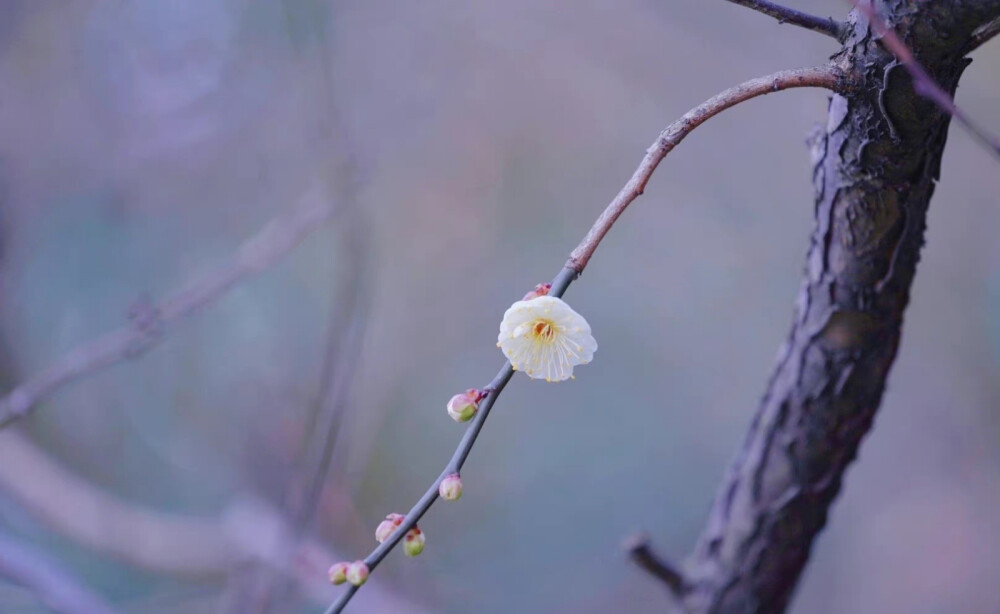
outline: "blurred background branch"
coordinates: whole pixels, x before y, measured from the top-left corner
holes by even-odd
[[[304,412],[304,435],[301,447],[282,495],[281,510],[290,523],[293,538],[298,541],[311,533],[326,488],[346,488],[342,475],[330,476],[335,447],[345,443],[342,431],[357,376],[358,360],[371,306],[372,272],[370,257],[373,251],[370,221],[359,200],[360,176],[358,149],[352,141],[336,96],[338,90],[330,64],[331,44],[321,19],[310,19],[303,27],[316,42],[313,50],[295,47],[310,79],[318,90],[324,117],[317,135],[333,154],[320,167],[330,179],[341,213],[336,230],[343,262],[335,271],[331,286],[340,289],[341,300],[331,302],[325,323],[324,346],[317,390]],[[290,611],[294,606],[295,581],[264,566],[258,565],[235,570],[220,611],[245,614]],[[290,38],[294,38],[296,9],[288,0],[282,0],[281,5]]]
[[[64,385],[122,361],[136,357],[159,343],[165,326],[183,317],[191,315],[220,297],[244,278],[259,272],[290,251],[304,238],[327,222],[336,212],[335,204],[327,201],[323,190],[314,190],[304,195],[302,205],[290,214],[272,220],[256,235],[243,244],[231,262],[209,274],[204,275],[174,292],[154,306],[142,298],[130,308],[131,325],[106,334],[72,350],[40,372],[16,387],[0,400],[0,429],[22,417],[40,401]]]
[[[101,598],[82,585],[70,574],[48,556],[0,531],[0,575],[28,589],[46,606],[58,614],[118,614],[118,610],[113,608]]]
[[[278,509],[250,496],[236,496],[218,517],[198,517],[167,513],[131,504],[109,495],[69,472],[23,436],[19,430],[12,428],[0,433],[0,489],[14,498],[50,529],[93,551],[151,571],[205,580],[226,575],[243,566],[256,564],[294,583],[314,604],[325,600],[329,591],[325,577],[326,566],[341,554],[331,551],[314,539],[298,539],[297,532]],[[373,588],[375,602],[394,602],[397,598],[387,592],[376,582]],[[47,587],[59,582],[56,577],[43,575]],[[0,538],[0,552],[15,547]],[[13,556],[18,561],[35,561],[29,557]],[[69,608],[66,612],[86,612]]]

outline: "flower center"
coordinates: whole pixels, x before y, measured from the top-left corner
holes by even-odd
[[[555,326],[551,321],[544,319],[538,319],[532,323],[531,330],[531,335],[537,340],[547,342],[551,341],[555,334]]]

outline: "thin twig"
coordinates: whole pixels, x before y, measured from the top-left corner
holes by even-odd
[[[648,181],[660,161],[695,128],[718,113],[749,99],[769,93],[797,87],[821,87],[844,93],[854,86],[848,77],[833,67],[818,67],[783,71],[767,76],[748,81],[720,93],[696,107],[665,129],[651,146],[634,174],[600,216],[582,242],[574,249],[566,266],[582,272],[597,246],[611,227],[632,201],[642,194]]]
[[[1000,17],[992,21],[987,23],[973,31],[969,44],[965,49],[965,53],[969,53],[989,41],[1000,33]]]
[[[28,589],[51,610],[60,614],[118,614],[117,610],[89,589],[82,585],[80,581],[48,557],[30,546],[15,539],[4,532],[0,532],[0,575]]]
[[[768,76],[750,80],[710,98],[664,130],[649,149],[633,176],[606,208],[574,251],[564,267],[552,281],[550,296],[561,297],[569,286],[583,271],[596,248],[611,227],[631,202],[641,194],[659,162],[688,134],[709,118],[743,101],[769,93],[797,87],[820,87],[843,92],[851,87],[851,82],[835,66],[820,67],[782,71]],[[496,400],[514,373],[509,360],[486,387],[488,393],[481,402],[478,412],[470,424],[445,468],[405,517],[403,523],[364,560],[371,572],[431,507],[437,498],[439,484],[447,476],[460,472]],[[359,589],[350,585],[345,592],[326,610],[324,614],[339,614]]]
[[[164,325],[196,312],[221,296],[245,278],[259,272],[287,253],[332,217],[335,208],[319,195],[311,195],[306,203],[288,216],[273,220],[256,235],[241,246],[233,260],[213,273],[189,284],[169,295],[157,305],[141,304],[135,306],[132,325],[123,327],[75,348],[0,399],[0,429],[24,416],[40,401],[70,382],[146,352],[161,341]]]
[[[305,538],[311,528],[325,489],[336,445],[344,443],[339,437],[350,403],[358,360],[366,325],[370,299],[369,284],[370,229],[364,209],[358,200],[359,164],[345,118],[335,95],[339,89],[333,77],[326,25],[321,19],[310,19],[307,28],[320,45],[295,46],[297,59],[302,62],[316,88],[325,119],[320,128],[324,146],[335,152],[323,172],[331,178],[330,183],[342,213],[337,223],[338,249],[343,264],[335,269],[332,282],[343,299],[332,301],[326,325],[326,339],[318,392],[308,409],[304,432],[304,441],[284,494],[283,511],[289,517],[294,538],[298,540]],[[233,590],[256,596],[248,601],[238,598],[221,612],[236,614],[264,614],[287,611],[295,583],[287,578],[279,578],[265,570],[251,570],[249,582],[234,582]],[[294,11],[289,0],[282,0],[281,5],[290,39],[295,41]]]
[[[359,354],[364,336],[370,299],[367,280],[369,276],[370,230],[356,197],[356,174],[353,161],[349,160],[338,170],[341,177],[338,199],[344,212],[337,230],[345,257],[350,259],[345,265],[346,275],[340,295],[346,298],[332,305],[327,325],[328,333],[318,394],[311,406],[305,431],[307,440],[294,474],[296,487],[286,492],[285,511],[290,518],[293,534],[296,540],[304,539],[311,528],[327,484],[335,447],[343,442],[339,439],[344,418],[348,412]],[[283,611],[288,608],[282,606],[296,585],[288,579],[275,582],[273,576],[258,583],[266,589],[260,599],[260,612]]]
[[[822,33],[842,42],[848,30],[845,23],[837,21],[831,18],[824,18],[806,13],[765,0],[728,0],[728,1],[751,9],[777,19],[781,23],[789,23],[807,29]]]
[[[680,595],[686,591],[686,582],[683,576],[669,564],[658,556],[652,549],[649,536],[645,534],[639,534],[626,541],[625,548],[631,560],[655,578],[661,580],[676,597]]]
[[[880,37],[882,43],[911,75],[914,89],[920,95],[930,100],[942,110],[956,119],[981,145],[989,150],[996,158],[1000,160],[1000,140],[972,120],[961,108],[957,106],[950,95],[930,76],[895,32],[875,11],[871,5],[861,0],[846,0],[864,14],[873,28]]]

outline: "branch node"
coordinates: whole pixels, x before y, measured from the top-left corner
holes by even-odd
[[[663,582],[675,597],[680,597],[689,591],[689,584],[680,572],[672,565],[657,555],[651,546],[649,536],[644,533],[640,533],[627,539],[623,545],[630,559],[648,573]]]

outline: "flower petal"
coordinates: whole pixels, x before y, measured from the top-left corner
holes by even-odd
[[[591,362],[597,345],[587,321],[562,300],[551,296],[543,296],[516,302],[505,312],[498,336],[498,345],[516,370],[523,370],[529,377],[551,381],[560,381],[571,378],[574,366]]]

